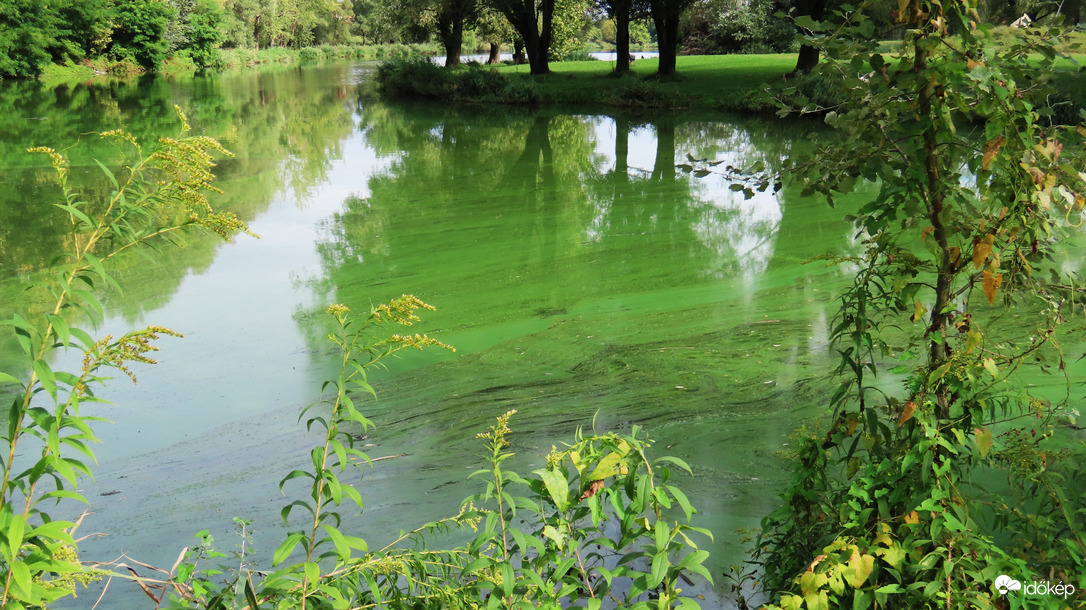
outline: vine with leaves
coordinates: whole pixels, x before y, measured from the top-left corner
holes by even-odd
[[[767,593],[778,608],[957,608],[1022,607],[1023,597],[1005,596],[993,586],[997,576],[1062,582],[1081,590],[1086,586],[1086,504],[1078,492],[1085,478],[1072,456],[1084,447],[1057,448],[1053,436],[1066,438],[1077,420],[1062,342],[1068,320],[1086,300],[1076,274],[1065,270],[1060,258],[1066,232],[1081,225],[1086,187],[1082,149],[1083,127],[1056,124],[1046,80],[1054,69],[1061,32],[1056,26],[1027,32],[1013,42],[996,44],[977,16],[975,1],[901,0],[895,14],[906,35],[899,52],[881,52],[865,5],[843,9],[821,23],[803,17],[804,42],[818,47],[827,58],[812,75],[840,88],[841,105],[817,109],[790,84],[774,93],[783,114],[820,112],[835,132],[783,174],[784,183],[833,202],[862,182],[877,185],[877,194],[850,216],[863,252],[845,259],[859,270],[844,294],[830,329],[839,379],[823,434],[805,437],[782,506],[764,520],[752,562]],[[1025,375],[1046,372],[1064,376],[1065,393],[1054,397],[1035,390]],[[900,390],[887,389],[886,375],[900,378]]]

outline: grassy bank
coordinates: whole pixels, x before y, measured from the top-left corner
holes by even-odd
[[[677,60],[677,75],[662,80],[656,76],[658,62],[654,59],[640,59],[634,62],[630,74],[620,77],[613,75],[613,61],[552,62],[550,75],[531,76],[528,65],[468,66],[463,70],[450,72],[424,61],[395,62],[378,72],[378,86],[386,94],[438,99],[443,101],[524,104],[576,105],[580,107],[609,106],[679,109],[719,110],[738,112],[769,113],[776,110],[765,89],[782,82],[795,65],[795,54],[755,55],[683,56]],[[1051,99],[1058,123],[1078,123],[1079,110],[1086,107],[1086,82],[1078,70],[1086,55],[1076,54],[1058,63],[1054,81],[1057,92]],[[841,93],[833,82],[813,76],[788,81],[811,103],[803,102],[810,107],[832,108],[840,99]]]
[[[378,61],[435,55],[440,51],[437,44],[391,44],[387,45],[325,45],[297,49],[278,47],[259,49],[222,49],[211,70],[220,71],[252,67],[307,63],[329,60],[349,60]],[[105,58],[98,58],[75,63],[47,65],[38,79],[48,84],[58,84],[88,82],[137,76],[146,73],[145,69],[130,60],[117,61]],[[181,53],[167,59],[156,72],[165,75],[193,73],[199,69],[188,55]]]
[[[613,63],[604,61],[564,62],[551,64],[552,74],[545,77],[530,77],[527,65],[503,66],[497,69],[511,79],[529,80],[542,103],[587,104],[599,103],[609,105],[709,109],[748,111],[762,107],[757,95],[770,83],[780,81],[795,65],[795,54],[760,55],[684,56],[677,58],[677,77],[664,80],[654,77],[659,63],[656,59],[639,59],[634,62],[629,76],[619,78],[612,75]]]

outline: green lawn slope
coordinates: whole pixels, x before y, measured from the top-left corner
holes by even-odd
[[[629,77],[620,78],[612,75],[614,63],[607,61],[556,62],[551,64],[552,74],[540,77],[529,76],[527,65],[502,66],[497,69],[511,78],[529,79],[541,102],[565,104],[601,103],[611,105],[740,110],[751,110],[757,107],[754,97],[771,83],[782,80],[783,76],[794,68],[796,59],[794,54],[760,55],[681,56],[677,60],[677,76],[669,79],[656,79],[657,60],[647,58],[634,61]]]

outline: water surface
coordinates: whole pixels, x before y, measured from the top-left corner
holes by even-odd
[[[106,295],[107,313],[99,334],[158,323],[186,333],[186,339],[164,341],[159,366],[138,368],[139,385],[116,381],[103,393],[116,404],[101,412],[115,423],[99,427],[97,478],[83,485],[93,511],[82,531],[109,534],[83,543],[84,559],[113,559],[122,553],[167,568],[198,529],[210,529],[223,549],[233,549],[233,516],[253,519],[258,552],[268,556],[281,535],[279,477],[306,463],[313,438],[296,421],[297,410],[314,399],[333,362],[324,307],[335,301],[359,310],[409,292],[438,307],[418,328],[456,346],[457,353],[411,354],[372,376],[380,399],[364,409],[379,428],[366,439],[371,457],[407,454],[381,463],[361,483],[366,513],[347,522],[375,543],[422,522],[455,512],[460,500],[476,490],[463,479],[481,464],[481,445],[473,436],[506,410],[516,409],[514,448],[522,466],[537,468],[546,452],[580,427],[625,430],[638,423],[648,429],[659,450],[689,461],[696,475],[681,482],[699,511],[698,524],[714,530],[714,572],[741,560],[743,545],[734,529],[753,526],[772,508],[789,472],[776,453],[788,450],[789,432],[821,409],[828,385],[827,326],[842,271],[806,260],[819,253],[856,251],[840,212],[786,191],[745,198],[720,177],[695,178],[675,167],[689,155],[772,165],[802,143],[808,126],[703,114],[578,114],[554,110],[388,104],[368,100],[359,90],[372,69],[364,65],[328,64],[212,77],[47,89],[33,83],[4,83],[0,89],[0,286],[5,314],[37,307],[18,291],[68,239],[60,216],[43,214],[57,194],[40,159],[19,152],[29,146],[87,144],[73,150],[73,173],[91,189],[104,190],[91,158],[111,159],[114,153],[85,134],[121,126],[143,137],[174,132],[173,104],[184,107],[197,131],[219,138],[238,156],[221,164],[221,205],[249,221],[261,240],[241,236],[229,245],[196,236],[187,249],[125,259],[114,269],[125,292]],[[13,342],[5,335],[0,348],[9,371]]]

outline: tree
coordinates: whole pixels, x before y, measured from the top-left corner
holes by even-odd
[[[465,24],[475,19],[477,14],[477,0],[439,0],[436,19],[439,33],[446,53],[446,68],[452,69],[460,66],[461,49]]]
[[[752,0],[748,2],[723,1],[700,3],[687,12],[683,27],[682,54],[719,54],[738,53],[747,54],[788,52],[794,49],[795,27],[790,20],[775,16],[781,12],[786,12],[791,4],[788,0]]]
[[[600,0],[599,5],[614,22],[614,41],[616,49],[616,60],[614,72],[619,75],[630,71],[630,26],[632,21],[648,14],[648,6],[644,0]]]
[[[977,23],[976,3],[925,0],[901,5],[898,20],[909,32],[897,56],[880,53],[874,24],[860,12],[846,14],[831,24],[806,21],[828,59],[812,73],[842,86],[846,101],[824,119],[837,129],[832,139],[795,164],[785,178],[798,189],[834,200],[863,180],[878,185],[877,195],[860,203],[851,219],[864,250],[860,256],[839,257],[857,269],[853,284],[844,292],[831,332],[841,381],[830,401],[827,429],[805,437],[797,454],[794,477],[780,508],[764,520],[757,558],[767,587],[785,607],[993,607],[1000,595],[992,583],[997,575],[1082,585],[1086,568],[1086,505],[1080,492],[1083,475],[1073,455],[1049,443],[1056,425],[1074,416],[1059,330],[1066,316],[1084,302],[1079,278],[1067,274],[1053,256],[1065,229],[1082,225],[1086,193],[1081,130],[1054,124],[1044,81],[1053,68],[1060,33],[1055,29],[1004,43],[992,40]],[[1063,397],[1046,396],[1019,376],[1028,368],[1063,376],[1067,389]],[[994,492],[972,483],[979,472],[998,472],[1010,491]],[[873,378],[888,373],[902,376],[901,383],[874,383]]]
[[[586,40],[585,32],[591,25],[588,15],[592,0],[556,0],[553,20],[551,41],[548,51],[551,60],[561,61],[574,52],[584,48]]]
[[[221,27],[224,20],[224,14],[215,0],[197,0],[194,9],[189,15],[188,49],[192,59],[198,68],[207,68],[215,64],[218,57],[218,49],[222,42],[224,36]]]
[[[172,8],[163,0],[118,0],[114,8],[113,17],[115,28],[112,38],[111,51],[117,58],[130,58],[146,69],[155,71],[166,58],[168,46],[164,38],[168,24],[173,14]]]
[[[802,34],[807,35],[813,34],[812,30],[802,25],[812,20],[816,22],[823,20],[827,6],[827,0],[793,0],[794,8],[793,15]],[[792,74],[807,74],[816,66],[819,60],[819,48],[809,43],[803,43],[800,47],[797,58],[797,63]]]
[[[223,5],[224,13],[224,19],[221,27],[224,33],[223,46],[230,48],[252,48],[258,46],[258,23],[260,11],[260,4],[258,0],[225,0]]]
[[[57,30],[57,20],[55,12],[37,0],[0,0],[0,76],[17,77],[37,76],[50,59],[48,49],[56,44]]]
[[[556,0],[490,0],[490,4],[507,18],[517,32],[524,45],[530,67],[530,73],[534,75],[549,74],[549,51],[552,39]]]
[[[360,37],[363,44],[372,44],[392,41],[400,38],[401,27],[396,16],[396,5],[382,0],[355,0],[352,7],[353,15],[353,31]]]
[[[172,54],[188,45],[189,15],[195,9],[196,0],[167,0],[173,11],[171,18],[168,23],[163,38],[166,42],[170,53]]]
[[[656,28],[659,55],[658,76],[669,76],[675,73],[678,48],[680,43],[679,36],[680,19],[683,12],[693,4],[694,0],[649,0],[651,15]]]
[[[68,59],[75,60],[101,55],[108,47],[113,28],[110,18],[111,1],[107,0],[59,0],[47,3],[56,10],[58,17],[58,45],[52,52],[54,62],[60,62]]]
[[[503,42],[511,40],[515,35],[511,25],[505,17],[491,8],[483,5],[479,11],[475,26],[476,34],[479,39],[490,44],[488,64],[496,64],[500,62],[500,50]]]

